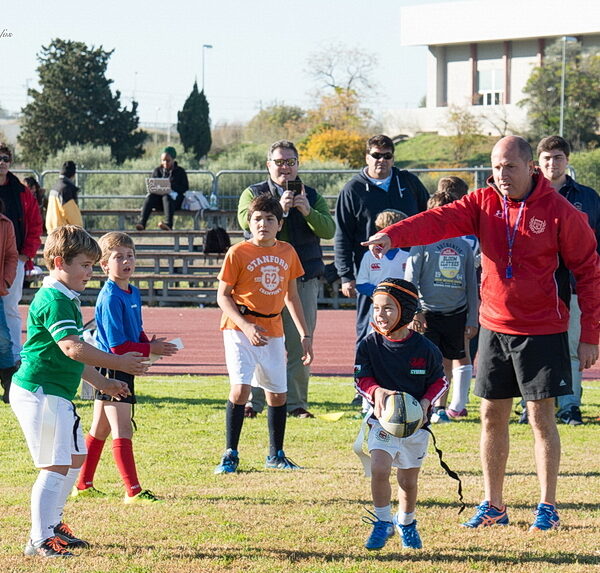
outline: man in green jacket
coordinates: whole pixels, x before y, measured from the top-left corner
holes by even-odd
[[[247,213],[249,204],[259,194],[268,193],[279,199],[284,212],[283,226],[276,238],[290,243],[297,251],[305,273],[298,281],[298,287],[307,325],[312,336],[316,324],[317,304],[319,281],[324,269],[320,239],[332,239],[335,232],[335,224],[325,200],[316,190],[303,184],[298,175],[299,157],[297,149],[291,141],[281,140],[273,143],[269,148],[266,165],[269,173],[268,180],[250,186],[242,192],[238,206],[238,221],[242,229],[249,231]],[[302,364],[302,349],[300,337],[288,312],[284,309],[282,314],[288,359],[287,366],[288,399],[287,408],[289,415],[301,418],[315,417],[308,411],[308,385],[310,369]],[[264,396],[260,390],[253,389],[252,403],[246,407],[246,416],[253,417],[264,408]]]

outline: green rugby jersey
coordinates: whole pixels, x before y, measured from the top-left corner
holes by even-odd
[[[36,294],[30,306],[27,321],[27,339],[21,352],[22,362],[18,371],[13,377],[13,383],[33,392],[41,386],[45,394],[59,396],[69,400],[73,399],[77,391],[85,365],[66,356],[57,344],[59,340],[71,335],[83,336],[83,324],[78,295],[52,277],[46,277],[42,286]]]

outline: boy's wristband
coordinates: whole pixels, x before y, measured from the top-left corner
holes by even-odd
[[[305,335],[303,336],[302,337],[302,338],[306,338],[310,339],[313,337],[310,335]]]

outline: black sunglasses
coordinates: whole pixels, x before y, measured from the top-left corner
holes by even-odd
[[[11,162],[11,160],[10,156],[6,155],[1,155],[0,158],[0,162],[9,163]]]
[[[375,159],[378,160],[383,158],[384,159],[389,160],[393,158],[394,154],[391,152],[379,153],[381,152],[370,152],[369,155]]]

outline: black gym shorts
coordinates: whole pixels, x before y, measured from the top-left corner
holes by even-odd
[[[572,390],[571,368],[567,332],[547,335],[514,335],[498,333],[481,327],[477,360],[477,373],[474,394],[484,399],[504,399],[522,396],[526,400],[537,400],[571,394]]]
[[[465,358],[466,354],[465,349],[465,330],[467,314],[466,310],[450,314],[444,314],[437,312],[425,311],[423,312],[427,327],[423,335],[434,343],[440,350],[444,358],[452,360]]]
[[[134,389],[134,384],[135,376],[121,371],[109,370],[102,368],[98,368],[99,372],[106,377],[122,381],[127,383],[131,395],[120,399],[118,402],[123,403],[136,404],[137,402]],[[109,395],[103,393],[95,389],[95,399],[103,401],[117,401]]]

